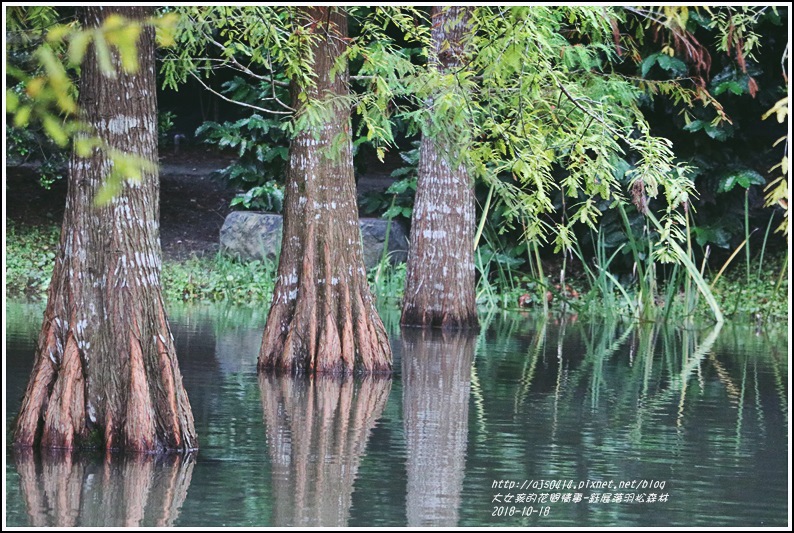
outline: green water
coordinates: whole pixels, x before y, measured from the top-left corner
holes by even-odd
[[[200,451],[194,457],[106,457],[102,454],[16,453],[6,444],[6,525],[11,526],[786,526],[788,517],[788,338],[785,329],[761,332],[740,326],[680,328],[540,320],[529,315],[509,314],[489,318],[479,336],[424,334],[414,330],[399,331],[395,312],[384,314],[396,357],[393,380],[298,380],[257,377],[255,362],[265,318],[264,312],[228,307],[173,308],[172,327],[200,441]],[[7,303],[6,386],[7,428],[17,411],[30,369],[42,311],[41,305]]]

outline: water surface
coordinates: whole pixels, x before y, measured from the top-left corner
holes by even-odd
[[[6,444],[6,517],[8,526],[786,526],[788,514],[788,340],[785,330],[758,333],[751,327],[702,325],[685,328],[541,319],[525,314],[505,314],[487,319],[479,336],[398,329],[396,311],[384,313],[395,355],[394,379],[345,380],[257,377],[255,363],[265,319],[264,311],[219,306],[172,308],[172,329],[199,436],[200,452],[187,457],[122,457],[100,453],[15,452]],[[10,301],[7,305],[6,388],[7,428],[18,410],[29,373],[43,306]]]

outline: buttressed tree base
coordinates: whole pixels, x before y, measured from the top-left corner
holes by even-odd
[[[391,372],[391,351],[386,331],[373,303],[364,265],[359,230],[353,167],[349,108],[340,106],[318,126],[300,131],[293,139],[290,146],[286,188],[282,248],[273,299],[263,337],[258,363],[259,369],[300,374],[375,374]],[[347,70],[333,74],[332,69],[343,52],[347,33],[347,15],[339,8],[307,8],[302,11],[316,34],[311,42],[316,78],[314,87],[301,87],[293,82],[293,103],[299,114],[306,109],[298,96],[303,93],[314,101],[344,97],[349,94]]]
[[[197,448],[193,417],[177,363],[174,343],[165,312],[160,284],[161,254],[159,235],[159,185],[157,171],[144,172],[139,181],[127,182],[109,203],[98,207],[94,199],[113,167],[106,150],[95,149],[89,157],[71,156],[69,186],[60,242],[33,369],[14,431],[14,444],[23,447],[38,446],[67,449],[89,447],[140,452],[185,451]],[[157,116],[154,29],[143,25],[138,43],[139,66],[135,72],[126,72],[114,56],[115,77],[103,73],[91,49],[82,65],[79,104],[84,119],[108,147],[147,159],[157,166]],[[147,7],[89,7],[78,10],[83,27],[99,26],[111,12],[138,21],[151,13]]]

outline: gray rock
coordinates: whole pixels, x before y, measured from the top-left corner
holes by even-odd
[[[282,215],[253,212],[237,211],[229,214],[226,218],[220,232],[220,248],[222,252],[248,260],[267,260],[276,261],[280,249],[282,232]],[[389,221],[377,218],[361,218],[360,223],[365,267],[369,269],[377,265],[382,257]],[[407,261],[408,235],[402,224],[392,220],[389,232],[388,254],[391,264]]]
[[[240,211],[230,212],[226,218],[220,232],[220,248],[222,252],[246,260],[261,260],[266,259],[272,261],[277,259],[281,244],[282,230],[282,215]]]
[[[391,264],[406,262],[409,243],[408,234],[404,227],[399,222],[376,218],[361,218],[359,222],[362,239],[364,262],[367,269],[377,266],[381,259],[383,253],[387,228],[389,232],[388,239],[388,254]]]

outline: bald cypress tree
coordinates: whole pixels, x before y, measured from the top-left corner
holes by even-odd
[[[111,201],[100,207],[93,201],[113,166],[107,150],[96,149],[87,158],[73,153],[70,163],[67,199],[60,241],[32,373],[14,430],[14,444],[24,447],[38,445],[54,448],[102,447],[108,450],[126,449],[139,452],[184,451],[197,448],[193,419],[182,380],[164,306],[160,283],[161,255],[159,236],[159,184],[157,171],[144,171],[139,181],[126,182]],[[157,111],[155,73],[155,39],[153,27],[143,24],[138,42],[138,67],[133,73],[123,69],[118,55],[111,58],[116,75],[106,75],[92,52],[87,55],[81,70],[79,105],[84,119],[109,148],[148,160],[155,169],[157,161]],[[98,27],[111,13],[139,21],[152,13],[148,7],[90,7],[78,9],[83,28]]]
[[[410,243],[401,324],[405,326],[436,327],[451,329],[478,329],[475,299],[474,238],[474,199],[473,181],[462,159],[462,147],[442,131],[437,135],[423,135],[421,141],[417,188],[412,218]],[[432,25],[429,68],[441,74],[447,74],[463,64],[465,57],[464,42],[472,7],[452,7],[442,8],[437,6],[432,8]],[[432,114],[435,103],[435,95],[431,95],[425,103]]]
[[[353,167],[350,110],[342,104],[335,106],[335,112],[326,116],[320,126],[302,129],[293,139],[290,146],[285,199],[282,247],[275,290],[263,337],[258,363],[259,369],[314,374],[384,373],[391,371],[391,351],[384,326],[375,308],[366,276],[360,239]],[[301,8],[299,13],[311,34],[310,44],[315,76],[313,86],[292,82],[292,101],[298,115],[307,111],[308,101],[343,101],[349,93],[347,68],[333,72],[345,49],[347,36],[347,15],[342,9],[331,7]]]

